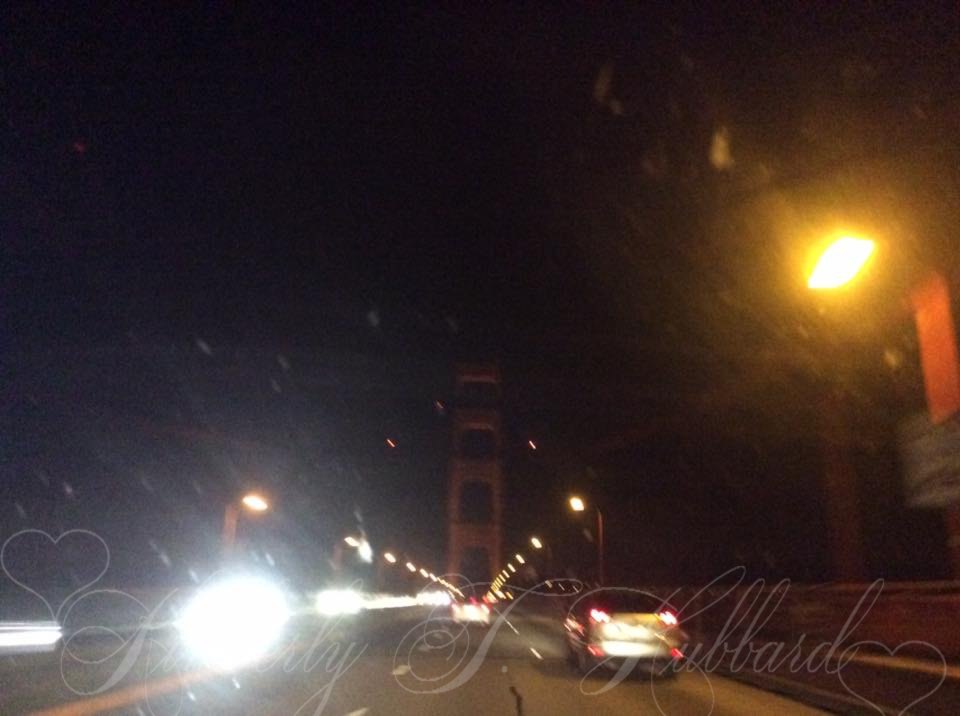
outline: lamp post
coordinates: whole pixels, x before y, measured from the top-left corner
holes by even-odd
[[[596,539],[597,549],[597,565],[598,581],[601,586],[604,582],[604,545],[603,516],[599,507],[594,507],[596,515],[596,520],[597,526],[596,531],[597,535]],[[586,509],[586,504],[582,498],[578,496],[571,496],[568,501],[570,509],[575,512],[584,512]]]
[[[241,508],[251,512],[263,512],[269,509],[269,503],[260,495],[256,493],[248,493],[238,500],[233,500],[227,503],[224,513],[222,533],[222,551],[224,557],[229,557],[232,553],[235,546],[237,529]]]
[[[960,364],[948,282],[941,272],[933,270],[914,286],[910,294],[910,302],[917,333],[927,409],[931,423],[935,425],[944,422],[960,410]],[[856,277],[874,253],[875,243],[868,239],[844,236],[831,243],[821,254],[808,278],[807,286],[814,290],[828,290],[843,287]],[[960,578],[960,506],[948,506],[945,514],[952,574]],[[844,535],[836,548],[843,549],[843,543],[859,543],[859,535],[852,535],[852,530],[859,530],[858,520],[847,520],[838,505],[832,505],[838,534]],[[839,496],[852,494],[852,485],[834,485]],[[855,567],[848,556],[836,555],[840,563]]]
[[[554,556],[551,542],[543,542],[538,536],[531,536],[529,542],[536,552],[544,552],[545,556],[540,560],[547,577],[553,576],[553,572],[555,567],[554,562]]]

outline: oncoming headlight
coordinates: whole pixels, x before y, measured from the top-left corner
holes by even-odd
[[[234,578],[213,584],[200,591],[186,607],[177,622],[177,627],[183,641],[190,651],[210,668],[228,670],[254,661],[263,656],[279,639],[290,616],[290,612],[284,592],[271,582],[254,578]]]

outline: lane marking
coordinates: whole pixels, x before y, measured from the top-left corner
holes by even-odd
[[[351,712],[345,715],[347,716],[363,716],[369,712],[369,708],[364,707],[362,708]]]

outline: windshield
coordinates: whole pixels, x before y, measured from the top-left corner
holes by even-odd
[[[7,3],[0,19],[0,714],[521,714],[960,713],[960,143],[960,14],[955,3],[425,3]]]

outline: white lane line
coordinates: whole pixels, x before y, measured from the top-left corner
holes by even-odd
[[[539,652],[534,648],[530,646],[530,650],[538,659],[542,660],[543,658]]]
[[[410,666],[407,664],[400,664],[392,670],[392,675],[397,676],[401,676],[407,674],[410,670]]]
[[[369,708],[364,707],[362,708],[351,712],[345,715],[347,716],[363,716],[369,712]]]

